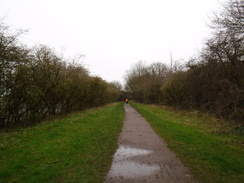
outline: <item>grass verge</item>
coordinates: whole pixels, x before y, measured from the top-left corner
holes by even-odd
[[[132,103],[132,105],[151,125],[156,132],[167,142],[170,149],[175,152],[184,164],[189,167],[191,172],[200,182],[213,183],[239,183],[244,182],[244,160],[243,135],[237,133],[233,133],[233,124],[218,120],[210,116],[197,114],[189,112],[177,111],[163,109],[162,107]]]
[[[7,132],[0,132],[0,182],[6,183],[9,182],[58,182],[74,182],[91,183],[102,182],[106,172],[109,170],[112,160],[112,156],[117,148],[117,138],[121,129],[124,116],[123,103],[116,103],[99,108],[86,110],[82,112],[71,114],[62,118],[40,124],[34,127],[23,129],[17,129]]]

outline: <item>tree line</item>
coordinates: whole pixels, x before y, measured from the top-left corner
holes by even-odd
[[[223,5],[223,10],[219,13],[215,13],[210,26],[213,31],[212,35],[207,39],[205,45],[199,55],[189,60],[183,66],[176,63],[169,65],[159,62],[147,65],[141,61],[134,65],[125,75],[126,89],[135,101],[143,103],[153,103],[167,105],[179,108],[187,109],[192,109],[204,112],[209,112],[221,117],[241,122],[244,122],[244,61],[244,4],[243,0],[230,0]]]
[[[25,126],[39,122],[49,115],[66,114],[78,110],[83,110],[88,108],[100,106],[112,102],[117,101],[120,95],[121,85],[117,82],[108,83],[99,77],[91,76],[86,68],[77,62],[70,62],[55,52],[55,50],[45,45],[38,45],[32,48],[28,48],[19,42],[19,36],[24,33],[21,29],[14,32],[2,22],[0,22],[0,108],[0,128],[11,128],[17,126]]]

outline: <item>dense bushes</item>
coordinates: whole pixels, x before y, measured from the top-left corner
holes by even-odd
[[[240,88],[236,82],[235,82],[225,74],[221,65],[217,63],[207,63],[204,65],[198,65],[194,67],[189,69],[185,72],[182,72],[172,75],[168,85],[165,85],[162,91],[165,98],[165,103],[169,105],[173,105],[182,108],[190,108],[195,109],[201,111],[215,113],[220,117],[224,117],[235,120],[239,121],[243,121],[244,113],[244,101],[243,84]],[[232,65],[226,63],[224,68],[232,68]],[[240,69],[242,68],[242,73],[244,74],[244,65],[242,65]],[[240,80],[244,78],[244,75],[242,77],[240,73],[241,78],[239,78]],[[178,100],[173,100],[175,98]]]
[[[98,77],[90,76],[88,70],[81,65],[77,64],[68,64],[65,59],[60,56],[52,49],[43,45],[39,45],[31,49],[27,48],[19,43],[18,36],[23,32],[11,33],[10,32],[9,28],[1,23],[0,26],[0,79],[1,83],[0,88],[0,128],[10,128],[19,125],[29,125],[38,122],[48,115],[68,113],[75,110],[81,110],[87,108],[103,105],[117,100],[119,96],[119,92],[117,87],[110,83],[108,83]]]
[[[187,63],[188,69],[179,80],[181,84],[178,88],[179,91],[177,95],[183,94],[181,101],[176,102],[176,104],[182,107],[190,107],[198,110],[211,112],[216,114],[219,116],[243,122],[244,120],[244,61],[243,63],[244,55],[244,6],[243,1],[236,0],[234,1],[230,1],[224,5],[224,9],[220,14],[216,14],[215,18],[212,22],[212,26],[214,33],[207,41],[199,57],[198,56],[195,60]],[[171,82],[175,83],[177,79],[178,75],[172,75]],[[171,88],[166,86],[166,90]],[[168,93],[164,89],[164,93]]]
[[[158,63],[156,68],[163,72],[152,72],[151,66],[145,66],[140,62],[134,66],[127,73],[125,77],[126,80],[127,90],[136,101],[144,103],[161,103],[181,108],[188,108],[201,111],[214,113],[218,116],[242,122],[244,121],[244,33],[244,6],[243,1],[238,0],[234,0],[226,3],[222,12],[215,15],[211,27],[214,31],[213,35],[207,40],[205,46],[198,57],[192,59],[185,64],[184,68],[168,66]]]

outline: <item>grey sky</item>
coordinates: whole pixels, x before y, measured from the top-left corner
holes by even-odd
[[[6,24],[10,25],[14,28],[29,29],[29,34],[21,36],[21,41],[27,45],[32,46],[38,43],[45,44],[53,48],[60,53],[64,51],[64,55],[68,57],[78,54],[85,54],[86,56],[83,62],[93,75],[97,75],[108,81],[112,81],[116,80],[123,81],[123,76],[132,64],[140,60],[150,63],[160,61],[160,62],[169,63],[171,52],[174,60],[186,59],[197,53],[197,50],[201,48],[205,38],[209,36],[210,30],[206,25],[213,11],[219,10],[220,4],[223,0],[0,0],[0,17],[4,19]]]

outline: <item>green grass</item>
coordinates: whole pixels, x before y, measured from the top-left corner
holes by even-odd
[[[207,115],[202,115],[191,112],[168,110],[158,106],[146,105],[132,103],[132,105],[151,125],[158,134],[167,142],[170,149],[175,152],[184,164],[189,167],[191,172],[200,182],[212,183],[239,183],[244,182],[244,161],[243,134],[237,133],[232,129],[241,129],[237,124],[235,128],[230,122],[221,121]]]
[[[82,112],[76,113],[51,121],[40,124],[36,126],[24,129],[17,129],[6,132],[0,132],[0,183],[14,182],[23,183],[46,182],[74,182],[91,183],[102,182],[105,175],[109,169],[112,161],[112,156],[117,148],[117,138],[121,129],[124,116],[123,103],[115,103],[117,104],[108,105],[104,107],[94,109],[90,109]]]

